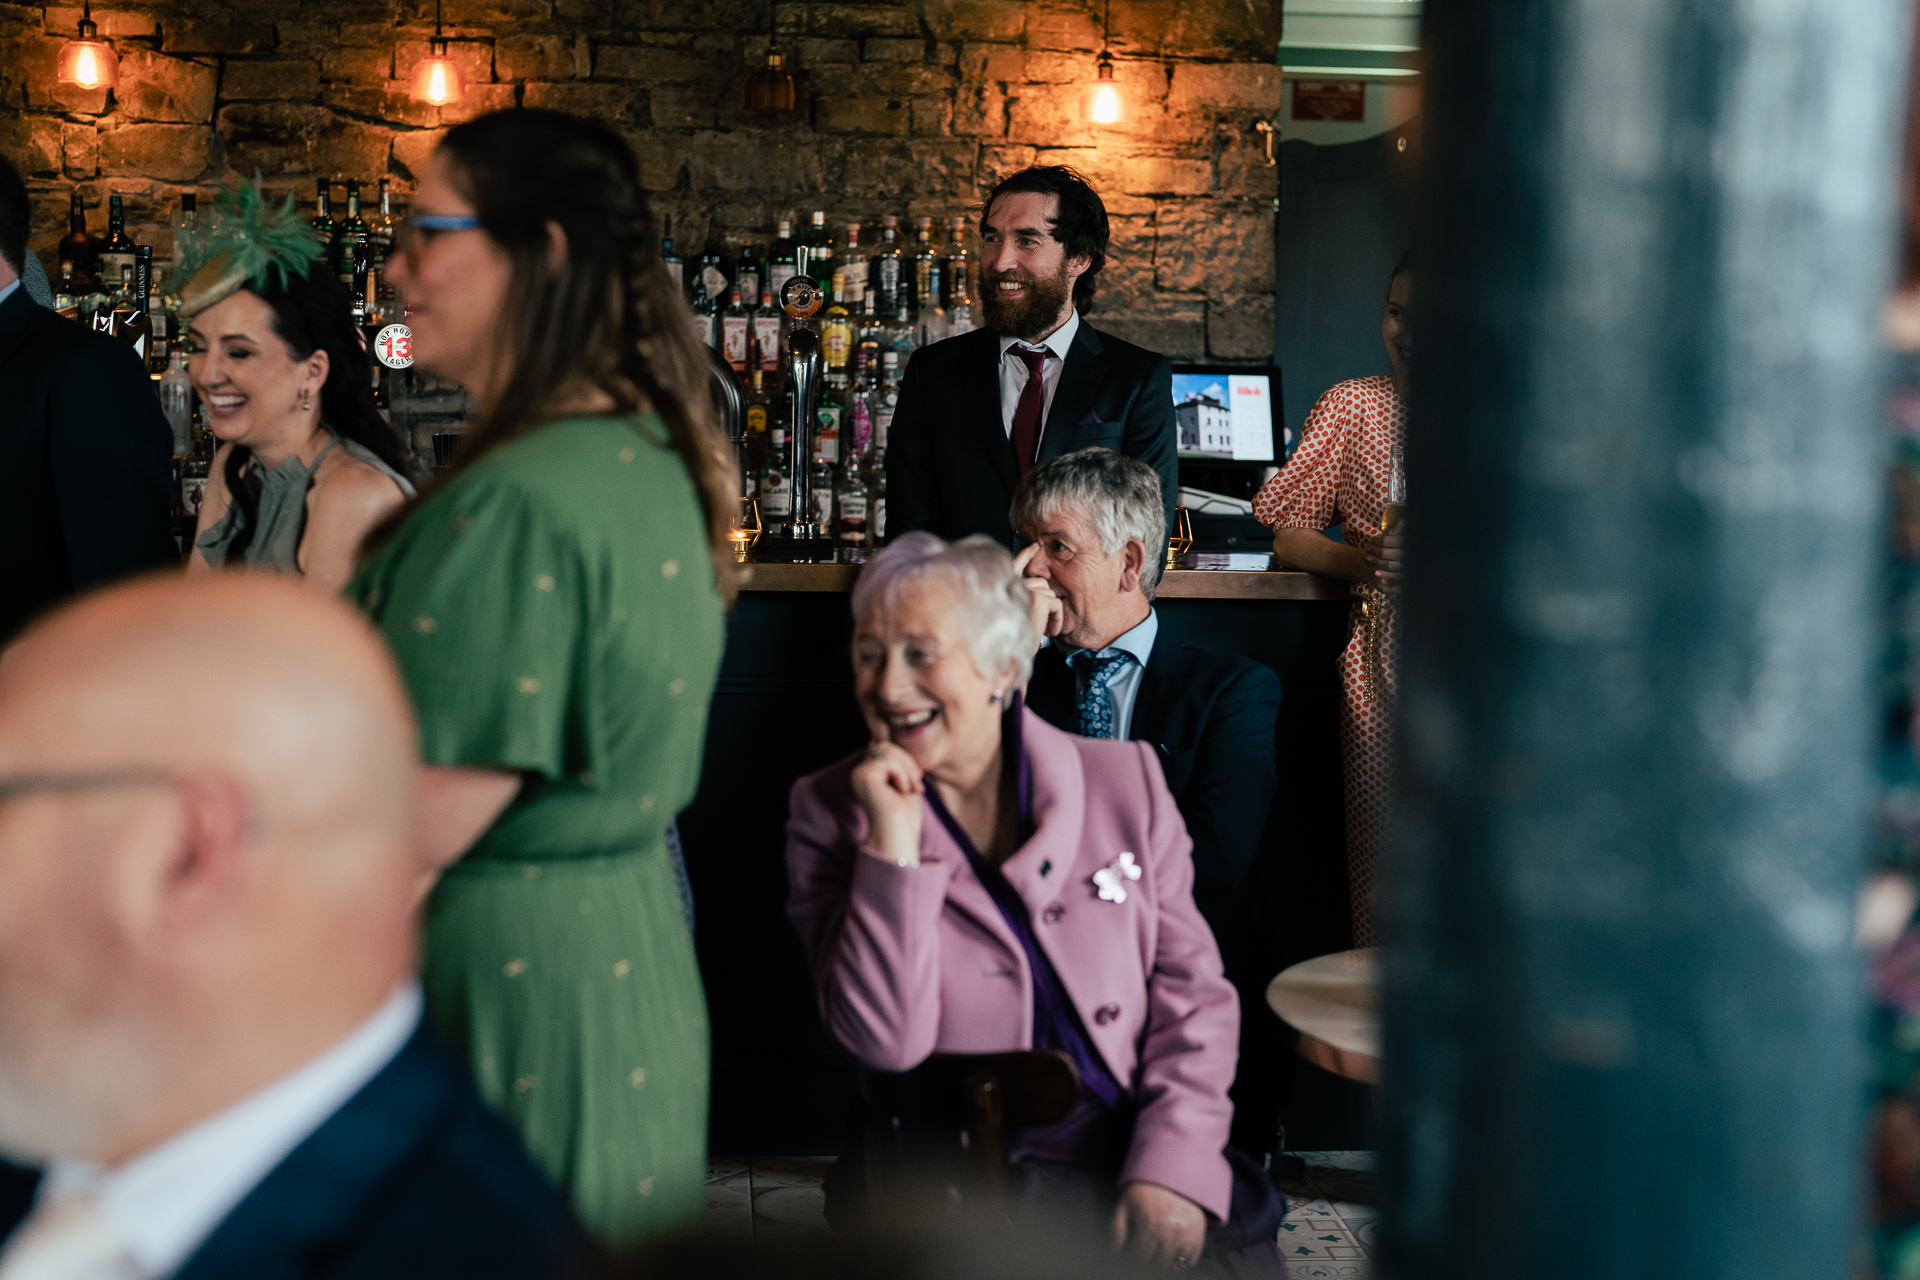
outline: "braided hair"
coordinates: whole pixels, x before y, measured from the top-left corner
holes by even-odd
[[[721,597],[732,603],[736,563],[726,540],[739,483],[735,463],[715,417],[708,365],[677,291],[658,256],[658,240],[632,149],[613,129],[597,121],[542,109],[511,109],[483,115],[451,129],[440,145],[462,195],[471,203],[482,228],[510,259],[510,278],[496,339],[505,369],[505,380],[469,426],[452,467],[433,487],[557,415],[559,405],[585,387],[606,393],[623,414],[649,403],[667,425],[670,441],[695,484]],[[565,233],[565,261],[553,264],[550,224]],[[397,527],[403,513],[380,532]]]
[[[398,436],[376,408],[371,385],[371,364],[354,319],[349,291],[335,275],[317,267],[302,278],[289,273],[254,283],[249,289],[271,308],[273,328],[294,361],[303,361],[320,349],[328,354],[328,375],[320,390],[322,424],[338,438],[362,445],[401,475],[409,475],[411,462]],[[256,533],[259,495],[242,479],[254,451],[238,443],[228,449],[223,474],[229,498],[237,514],[234,535],[226,551],[226,564],[244,568],[244,554]]]

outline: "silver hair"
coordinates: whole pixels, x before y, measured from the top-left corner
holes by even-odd
[[[1139,538],[1147,556],[1141,577],[1141,591],[1150,600],[1164,568],[1163,553],[1167,534],[1161,482],[1158,473],[1140,460],[1097,446],[1062,455],[1036,466],[1018,483],[1009,517],[1016,531],[1059,514],[1063,506],[1079,510],[1091,523],[1105,555],[1113,555],[1131,538]]]
[[[950,544],[929,532],[915,531],[900,537],[866,564],[855,585],[851,603],[856,622],[875,606],[890,612],[906,587],[930,579],[945,583],[957,597],[952,620],[967,644],[976,668],[991,681],[1010,666],[1014,669],[1013,688],[1025,687],[1040,639],[1028,613],[1030,595],[1004,546],[986,535],[973,535]]]

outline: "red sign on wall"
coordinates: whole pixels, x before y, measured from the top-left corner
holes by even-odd
[[[1366,84],[1359,81],[1316,81],[1296,80],[1294,84],[1294,96],[1292,118],[1297,121],[1364,123],[1366,116]]]

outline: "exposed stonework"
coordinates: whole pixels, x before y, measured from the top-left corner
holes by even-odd
[[[165,221],[181,192],[254,172],[310,201],[313,176],[392,178],[404,196],[446,126],[484,110],[521,103],[591,114],[617,125],[633,142],[661,212],[673,213],[682,250],[697,250],[712,211],[726,234],[767,240],[776,217],[826,209],[830,222],[966,213],[998,176],[1034,161],[1073,163],[1099,186],[1114,218],[1114,250],[1096,302],[1095,323],[1180,358],[1267,359],[1271,350],[1273,177],[1251,123],[1279,111],[1280,0],[1115,0],[1111,46],[1129,107],[1126,122],[1100,130],[1080,120],[1080,106],[1100,44],[1104,7],[1096,0],[709,0],[445,0],[445,33],[472,86],[459,105],[439,110],[408,98],[408,79],[432,38],[431,6],[396,0],[264,0],[234,9],[204,0],[134,1],[92,15],[121,56],[122,84],[111,94],[55,85],[53,59],[81,16],[78,7],[0,4],[0,150],[28,173],[36,202],[34,248],[50,260],[76,183],[102,227],[107,194],[123,196],[133,234],[165,260],[171,247]],[[744,81],[759,64],[771,31],[799,79],[801,110],[783,118],[745,112]]]

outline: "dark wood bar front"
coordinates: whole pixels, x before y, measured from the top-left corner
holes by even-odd
[[[713,1027],[713,1150],[819,1154],[841,1149],[840,1123],[855,1092],[850,1060],[830,1042],[819,1023],[806,959],[785,914],[784,826],[792,781],[861,748],[868,738],[851,692],[849,599],[858,565],[747,565],[712,708],[701,790],[679,822],[699,912],[697,942]],[[1295,961],[1349,946],[1336,657],[1347,637],[1347,585],[1299,573],[1170,570],[1156,595],[1163,644],[1192,644],[1248,656],[1273,668],[1284,688],[1278,728],[1279,785],[1258,857],[1242,897],[1247,954],[1228,959],[1237,968],[1271,976]],[[1263,1007],[1242,1014],[1270,1025],[1274,1078],[1286,1071],[1286,1033]]]

